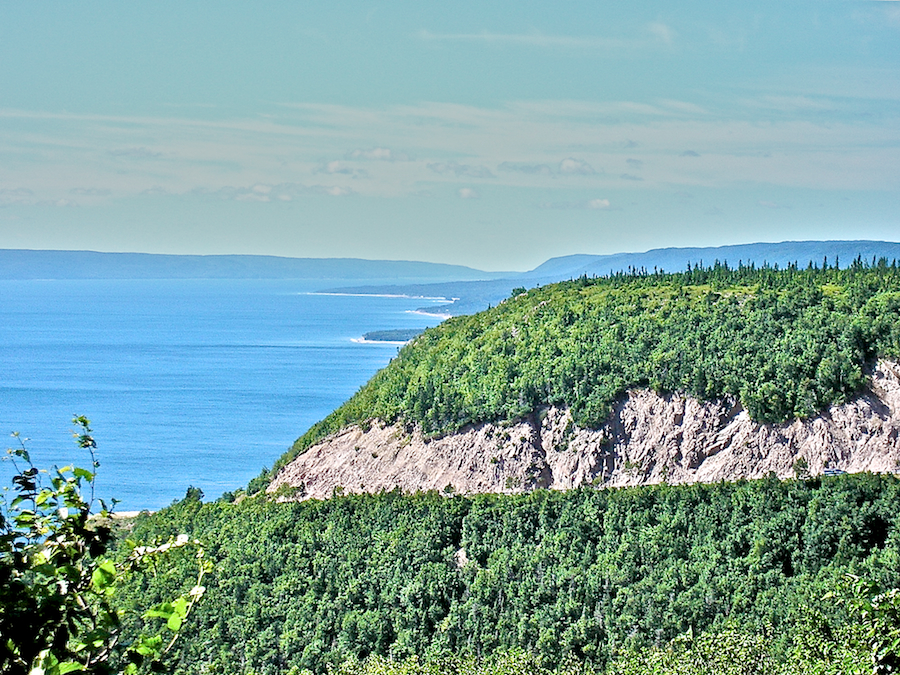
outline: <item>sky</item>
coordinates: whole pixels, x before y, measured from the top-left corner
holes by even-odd
[[[844,1],[728,3],[691,0],[630,3],[604,1],[362,2],[335,0],[327,3],[142,0],[133,2],[0,0],[0,248],[65,249],[204,254],[232,253],[425,260],[496,270],[529,270],[552,256],[804,239],[900,239],[900,1]]]

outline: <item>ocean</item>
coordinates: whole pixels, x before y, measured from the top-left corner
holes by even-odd
[[[316,294],[315,290],[337,284],[324,280],[50,280],[46,281],[0,281],[0,433],[19,432],[38,467],[71,464],[88,467],[90,458],[73,443],[71,418],[77,414],[90,418],[98,446],[99,471],[96,483],[97,497],[120,500],[116,511],[155,510],[183,497],[188,487],[199,487],[208,500],[243,486],[276,460],[307,428],[336,408],[397,354],[398,344],[358,342],[366,331],[434,326],[441,318],[414,312],[418,308],[445,301],[418,298]],[[14,469],[3,461],[0,478],[6,485]],[[17,440],[9,435],[2,449],[16,446]]]

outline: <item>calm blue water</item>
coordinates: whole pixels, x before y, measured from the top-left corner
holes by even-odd
[[[0,281],[0,434],[18,431],[30,440],[27,444],[36,465],[88,464],[89,459],[74,446],[71,433],[73,413],[91,419],[101,464],[97,485],[98,496],[122,500],[116,510],[156,509],[182,497],[189,485],[200,487],[209,499],[244,485],[285,451],[298,436],[350,396],[397,353],[398,345],[352,342],[368,330],[433,326],[440,320],[410,311],[429,303],[421,299],[322,295],[309,294],[329,282],[269,280]],[[4,461],[0,475],[5,485],[12,469]],[[0,450],[16,444],[8,435]]]

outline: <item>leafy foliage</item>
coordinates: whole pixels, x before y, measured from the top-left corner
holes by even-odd
[[[900,672],[900,589],[896,588],[886,592],[881,592],[876,584],[869,580],[853,576],[856,588],[855,607],[860,616],[860,623],[863,628],[863,638],[870,649],[875,675],[884,675]]]
[[[134,546],[117,561],[107,555],[115,537],[110,524],[111,510],[101,501],[98,516],[92,514],[94,481],[99,464],[93,451],[96,447],[87,418],[77,416],[72,422],[78,426],[77,444],[91,454],[91,470],[71,466],[43,472],[34,467],[23,440],[18,448],[7,450],[7,458],[15,464],[14,496],[0,513],[0,672],[12,674],[61,675],[68,673],[106,674],[121,670],[134,673],[142,662],[158,671],[163,656],[173,648],[183,623],[205,590],[201,583],[210,568],[199,548],[195,558],[200,564],[192,590],[171,602],[161,603],[143,614],[144,619],[158,617],[166,621],[166,632],[150,636],[136,636],[128,644],[121,643],[123,611],[116,604],[116,594],[124,580],[143,565],[154,563],[170,550],[199,545],[184,534],[158,546]],[[46,476],[50,485],[43,485],[42,477]],[[86,500],[84,490],[91,490]]]
[[[870,266],[859,261],[848,269],[826,267],[776,269],[717,265],[678,274],[638,273],[595,279],[583,278],[524,292],[483,313],[453,318],[419,336],[346,403],[309,430],[275,466],[275,470],[326,435],[354,422],[364,427],[372,419],[417,426],[427,434],[444,434],[473,423],[520,419],[543,405],[568,406],[579,426],[597,428],[605,422],[615,399],[629,388],[650,387],[660,392],[686,392],[704,399],[731,397],[740,401],[754,419],[769,422],[808,417],[827,406],[848,401],[865,385],[867,368],[877,356],[900,357],[900,270],[882,260]],[[263,486],[262,480],[253,483],[251,492]]]

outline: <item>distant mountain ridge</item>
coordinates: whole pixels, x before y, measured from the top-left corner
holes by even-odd
[[[326,291],[453,298],[448,305],[425,307],[424,311],[458,315],[475,313],[498,303],[518,287],[531,288],[583,276],[602,276],[630,270],[678,272],[699,264],[712,265],[716,260],[734,267],[740,264],[783,266],[796,262],[803,266],[810,262],[820,266],[825,261],[845,267],[858,257],[871,263],[873,259],[900,260],[900,243],[864,240],[766,242],[712,247],[668,248],[605,255],[577,254],[552,258],[528,272],[488,272],[459,265],[413,261],[372,260],[353,258],[297,258],[257,255],[183,255],[50,250],[0,249],[0,279],[313,279],[322,281]]]
[[[637,253],[621,253],[609,255],[587,255],[581,254],[552,258],[534,269],[519,276],[523,278],[543,278],[561,275],[587,276],[600,276],[633,268],[671,272],[684,271],[689,263],[710,265],[717,261],[734,266],[752,263],[784,266],[796,262],[803,266],[810,261],[820,265],[826,258],[832,266],[837,260],[843,268],[859,256],[868,261],[874,258],[900,259],[900,243],[864,240],[832,240],[828,241],[790,241],[771,243],[764,242],[716,247],[666,248]]]
[[[454,302],[444,306],[430,306],[427,311],[441,311],[454,315],[472,314],[497,304],[518,287],[529,288],[586,276],[599,277],[631,270],[678,272],[685,271],[689,266],[712,265],[717,261],[736,268],[740,263],[783,267],[795,262],[804,267],[810,262],[821,267],[826,260],[831,267],[837,262],[843,269],[859,257],[870,263],[875,259],[900,260],[900,243],[864,240],[792,241],[772,243],[765,242],[715,247],[663,248],[643,252],[602,255],[578,254],[551,258],[532,270],[504,278],[409,285],[370,285],[351,289],[361,293],[395,293],[414,296],[455,298]]]
[[[439,282],[451,280],[486,280],[516,274],[509,272],[487,272],[464,266],[430,262],[374,260],[351,258],[296,258],[256,255],[182,255],[51,250],[0,249],[0,279],[275,279],[368,280],[403,281],[410,283],[425,281]]]

